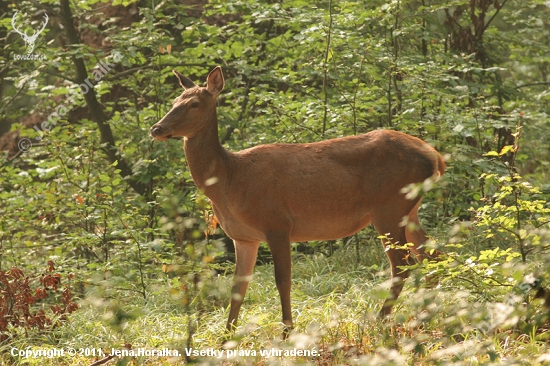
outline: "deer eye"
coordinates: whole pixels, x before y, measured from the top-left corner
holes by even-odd
[[[199,103],[198,102],[194,102],[191,104],[191,108],[195,108],[199,107]]]

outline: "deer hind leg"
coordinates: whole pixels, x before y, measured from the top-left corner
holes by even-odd
[[[424,259],[432,260],[438,258],[439,252],[435,251],[429,254],[422,245],[428,240],[426,234],[419,221],[418,214],[418,209],[420,205],[420,200],[411,211],[408,216],[408,223],[405,230],[407,241],[413,243],[413,245],[410,249],[415,255],[418,261],[422,263]],[[429,287],[433,287],[438,283],[437,279],[427,275],[425,279]]]
[[[421,262],[426,258],[430,259],[434,259],[438,255],[437,251],[432,254],[427,253],[425,249],[421,246],[428,240],[426,234],[420,223],[418,216],[418,209],[420,205],[421,201],[419,200],[418,202],[408,214],[408,222],[405,228],[405,232],[407,241],[414,244],[411,248],[411,250],[415,255],[418,261]]]
[[[373,223],[379,234],[386,236],[382,241],[387,256],[390,262],[392,283],[390,289],[390,296],[386,299],[380,312],[381,317],[389,315],[399,295],[403,288],[405,280],[409,277],[410,271],[399,267],[413,264],[413,259],[408,249],[399,249],[392,246],[402,246],[407,243],[405,228],[401,223],[403,215],[400,213],[383,214],[373,215]]]
[[[231,293],[230,310],[227,325],[227,330],[230,332],[236,328],[237,321],[240,309],[250,281],[251,279],[256,261],[259,244],[259,242],[246,242],[234,240],[236,261],[236,265]]]
[[[272,235],[267,236],[267,242],[273,257],[274,262],[275,278],[276,284],[280,297],[282,309],[282,321],[285,327],[282,335],[283,339],[286,339],[293,328],[293,324],[291,308],[291,275],[292,271],[291,266],[291,255],[290,240],[287,234]]]

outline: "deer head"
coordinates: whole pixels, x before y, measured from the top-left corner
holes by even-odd
[[[221,68],[218,66],[211,71],[207,78],[207,87],[199,87],[192,81],[175,70],[173,71],[185,91],[179,97],[174,100],[172,108],[163,118],[150,129],[151,136],[160,141],[166,140],[170,138],[183,137],[191,138],[199,131],[207,127],[211,127],[211,123],[217,123],[215,116],[215,111],[216,99],[218,95],[222,90],[224,86],[224,80]]]
[[[23,32],[17,29],[15,22],[18,12],[17,12],[13,15],[12,20],[12,26],[15,31],[21,35],[27,46],[27,54],[31,54],[34,49],[36,40],[37,39],[39,35],[45,28],[48,22],[49,18],[47,14],[44,14],[45,21],[44,22],[40,30],[34,31],[32,35],[30,36]]]

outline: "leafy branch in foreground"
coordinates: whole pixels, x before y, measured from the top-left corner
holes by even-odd
[[[540,189],[525,180],[518,173],[515,164],[517,153],[520,147],[521,127],[518,121],[516,132],[512,134],[514,138],[514,144],[503,147],[500,152],[490,151],[485,156],[496,157],[506,172],[505,176],[494,173],[483,173],[480,177],[483,181],[492,183],[496,189],[495,193],[491,196],[481,197],[484,205],[475,210],[476,226],[485,229],[485,239],[494,238],[507,243],[514,243],[515,249],[520,253],[522,262],[525,263],[528,255],[538,248],[547,249],[544,238],[549,236],[548,227],[550,220],[550,208]]]

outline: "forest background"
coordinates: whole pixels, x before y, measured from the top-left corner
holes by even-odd
[[[442,261],[417,264],[389,322],[375,317],[387,293],[388,261],[372,227],[339,241],[294,243],[293,305],[296,329],[288,341],[280,342],[280,312],[268,247],[262,247],[256,272],[243,307],[239,328],[228,348],[250,352],[227,361],[240,364],[301,363],[324,364],[549,365],[550,165],[550,2],[542,0],[395,0],[391,1],[219,0],[134,1],[62,0],[6,0],[0,6],[0,364],[77,365],[105,358],[113,348],[167,348],[179,350],[181,357],[115,357],[118,363],[157,364],[188,362],[220,363],[215,358],[185,355],[185,349],[221,349],[234,260],[230,242],[216,226],[208,200],[193,186],[180,141],[153,142],[148,129],[170,109],[172,100],[182,92],[171,70],[175,69],[202,85],[209,70],[221,64],[227,83],[219,99],[220,141],[232,151],[272,142],[301,143],[364,133],[378,128],[394,129],[422,138],[446,156],[448,167],[443,179],[424,195],[420,218],[431,239],[428,245],[445,253]],[[68,348],[89,350],[73,357],[25,358],[16,350]],[[316,350],[317,356],[264,357],[254,350]],[[436,288],[423,285],[425,273],[440,279]]]

